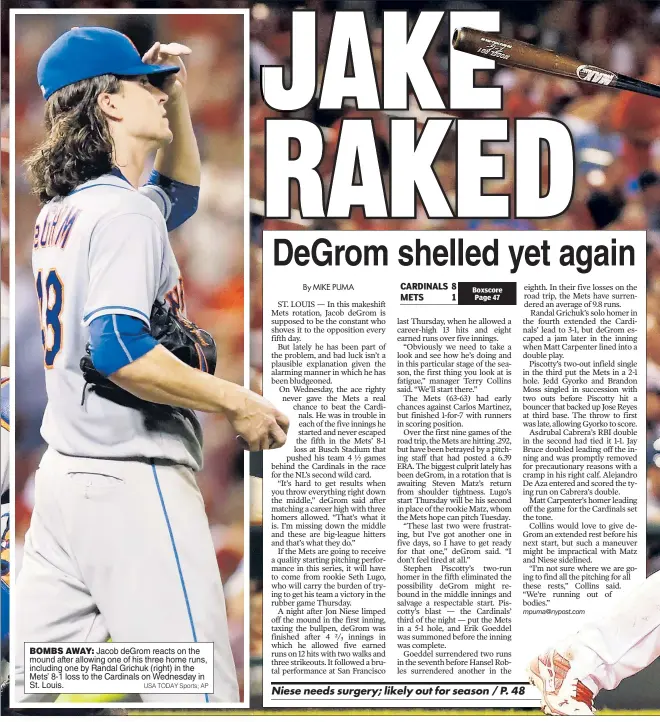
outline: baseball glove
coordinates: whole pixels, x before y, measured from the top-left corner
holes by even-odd
[[[187,365],[214,375],[217,359],[217,351],[213,337],[207,332],[176,313],[166,304],[156,301],[152,309],[150,319],[150,333],[154,339]],[[82,403],[87,389],[103,398],[121,405],[150,412],[158,416],[168,416],[174,407],[145,401],[122,389],[96,369],[91,358],[89,343],[87,344],[86,355],[80,360],[80,366],[85,382]]]

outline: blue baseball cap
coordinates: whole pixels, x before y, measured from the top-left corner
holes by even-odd
[[[100,27],[81,27],[72,29],[61,36],[43,53],[37,68],[37,79],[43,95],[46,100],[56,91],[78,81],[107,74],[120,76],[163,75],[178,72],[179,67],[144,63],[137,49],[128,37],[112,29]]]

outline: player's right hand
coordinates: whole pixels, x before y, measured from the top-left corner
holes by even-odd
[[[289,421],[286,415],[279,411],[268,401],[262,397],[242,387],[236,386],[230,402],[227,406],[226,415],[239,437],[242,446],[249,451],[256,451],[280,448],[286,443]]]

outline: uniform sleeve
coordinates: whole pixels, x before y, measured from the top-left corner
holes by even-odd
[[[109,376],[147,353],[157,345],[157,341],[149,334],[148,328],[142,320],[125,315],[105,314],[95,318],[90,325],[90,350],[92,361],[97,371],[104,375]]]
[[[169,225],[169,220],[172,209],[172,203],[167,193],[157,184],[152,181],[153,172],[147,183],[138,189],[139,193],[145,196],[155,203],[168,225],[168,230],[170,230]]]
[[[139,189],[140,193],[147,196],[156,204],[166,220],[168,231],[172,231],[181,225],[197,211],[200,187],[174,180],[153,170],[146,184]]]
[[[87,297],[85,302],[82,323],[87,326],[100,315],[115,314],[132,316],[145,322],[148,327],[152,307],[157,295],[164,252],[164,242],[159,228],[153,218],[137,213],[127,213],[102,221],[92,233],[88,262],[89,280]]]

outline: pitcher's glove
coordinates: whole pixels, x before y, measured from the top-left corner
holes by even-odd
[[[156,301],[152,309],[150,319],[150,333],[154,339],[187,365],[212,374],[216,371],[217,351],[213,337],[207,332],[188,320],[178,315],[166,304]],[[87,344],[86,355],[80,360],[80,368],[86,383],[85,388],[108,400],[121,405],[152,412],[158,415],[168,415],[173,407],[145,401],[122,389],[97,370],[92,361],[89,344]]]
[[[150,322],[151,328],[150,333],[156,340],[183,362],[192,367],[211,374],[215,373],[217,358],[217,352],[215,342],[211,334],[197,326],[186,318],[178,315],[167,305],[156,301],[151,312]]]

